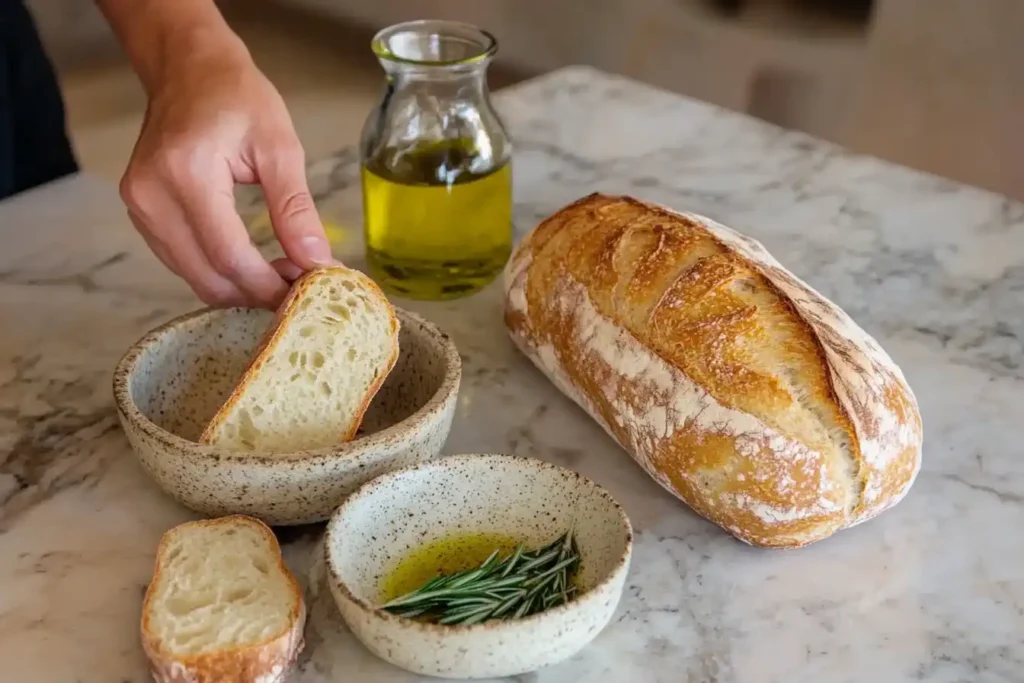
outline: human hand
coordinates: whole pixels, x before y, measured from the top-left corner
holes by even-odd
[[[216,306],[240,305],[273,308],[285,297],[289,282],[306,270],[334,262],[305,177],[304,154],[280,94],[257,68],[239,42],[240,49],[187,55],[174,63],[152,89],[141,132],[120,187],[131,220],[157,257],[173,272],[185,280],[204,303]],[[234,183],[262,185],[274,231],[288,258],[268,263],[253,244],[234,205]]]

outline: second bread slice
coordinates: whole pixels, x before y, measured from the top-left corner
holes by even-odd
[[[375,283],[363,273],[339,265],[311,271],[296,281],[240,382],[200,436],[200,442],[238,450],[269,452],[287,452],[325,447],[352,439],[370,402],[397,361],[399,322],[393,307]]]
[[[298,582],[285,565],[276,539],[270,529],[253,517],[231,516],[218,519],[188,522],[165,533],[157,551],[154,575],[145,594],[141,624],[142,643],[156,683],[283,683],[302,647],[306,611]]]

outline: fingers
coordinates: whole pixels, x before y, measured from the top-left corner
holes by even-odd
[[[175,263],[170,250],[164,243],[153,235],[149,234],[144,222],[129,208],[128,213],[129,218],[139,234],[141,235],[149,248],[165,267],[179,277],[182,277],[180,269]]]
[[[172,99],[152,104],[120,189],[133,223],[161,262],[185,280],[203,301],[214,306],[245,305],[275,308],[286,296],[289,284],[306,270],[334,263],[328,242],[306,182],[304,154],[293,130],[272,115],[257,118],[218,116],[209,122],[206,109],[193,107],[182,112],[170,105],[181,101]],[[234,182],[260,182],[266,198],[272,224],[287,257],[270,265],[257,249],[235,208]],[[183,117],[203,121],[181,128],[171,124]]]
[[[275,307],[287,290],[287,284],[252,246],[232,202],[226,213],[222,194],[206,188],[196,189],[189,182],[179,182],[180,176],[167,180],[163,174],[154,173],[149,166],[131,167],[120,184],[122,197],[129,209],[129,216],[136,228],[159,259],[173,272],[184,279],[203,302],[216,307],[253,305]],[[253,251],[260,264],[252,265]],[[235,254],[240,244],[242,256]],[[187,214],[183,206],[190,206]]]
[[[304,153],[297,139],[292,135],[277,135],[275,140],[263,142],[254,152],[255,169],[267,201],[270,217],[277,237],[290,261],[298,267],[306,270],[334,263],[331,249],[306,181]]]
[[[265,259],[252,242],[243,222],[236,211],[233,193],[234,181],[225,163],[215,165],[215,171],[207,184],[180,186],[181,200],[197,243],[215,271],[235,285],[254,305],[274,309],[287,294],[288,285],[281,276]]]
[[[305,271],[287,258],[280,258],[271,262],[271,265],[285,281],[291,283],[298,279]]]

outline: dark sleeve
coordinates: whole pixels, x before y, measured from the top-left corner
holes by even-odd
[[[0,0],[0,199],[77,171],[77,165],[67,134],[63,101],[53,68],[43,48],[31,16],[21,0]]]

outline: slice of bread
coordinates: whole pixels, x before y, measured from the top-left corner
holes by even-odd
[[[276,537],[266,525],[255,519],[238,515],[218,519],[185,523],[165,532],[157,550],[154,575],[145,594],[141,622],[142,642],[156,683],[276,683],[284,680],[303,646],[305,608],[298,582],[285,566]]]
[[[339,265],[310,271],[296,281],[254,357],[231,395],[203,431],[199,442],[231,449],[275,453],[321,448],[350,440],[357,432],[366,409],[397,361],[399,322],[393,307],[378,286],[365,274]]]

